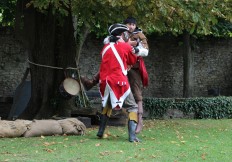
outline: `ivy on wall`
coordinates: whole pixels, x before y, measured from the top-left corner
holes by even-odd
[[[217,119],[228,118],[232,118],[232,97],[218,96],[220,97],[214,97],[186,98],[144,98],[144,109],[149,113],[148,118],[153,119],[158,119],[163,118],[164,115],[168,109],[177,109],[181,111],[186,115],[193,113],[195,119]]]

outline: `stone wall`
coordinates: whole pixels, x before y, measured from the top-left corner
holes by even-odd
[[[201,40],[197,42],[197,47],[195,51],[195,58],[194,56],[195,62],[194,66],[195,70],[195,88],[194,95],[197,96],[206,96],[207,94],[207,89],[213,89],[211,88],[217,89],[218,87],[221,91],[221,95],[227,96],[231,96],[232,94],[232,43],[232,39],[227,40],[225,39],[210,39],[210,38],[206,40]]]
[[[12,29],[6,28],[0,28],[0,97],[12,97],[17,86],[21,81],[23,77],[25,71],[28,66],[27,61],[27,55],[25,51],[22,46],[21,42],[19,40],[15,39]]]
[[[149,45],[150,49],[149,56],[145,58],[146,65],[149,75],[150,83],[148,88],[144,89],[144,96],[149,97],[182,97],[183,91],[183,59],[182,55],[183,51],[182,40],[179,38],[165,36],[161,37],[155,36],[149,36]],[[222,39],[208,38],[206,39],[202,39],[196,40],[195,46],[193,47],[194,57],[194,89],[193,94],[195,97],[204,96],[208,96],[208,89],[213,88],[221,88],[221,95],[225,95],[227,96],[232,95],[232,39]],[[27,56],[26,52],[22,47],[20,42],[14,36],[13,32],[8,29],[1,29],[0,32],[0,97],[11,96],[14,94],[15,89],[20,82],[27,67]],[[98,70],[101,58],[99,54],[103,46],[102,39],[97,39],[93,36],[89,36],[87,41],[85,42],[80,60],[81,74],[91,78]],[[97,86],[93,88],[97,90]]]
[[[149,36],[149,56],[144,58],[149,75],[149,87],[144,90],[144,96],[149,97],[158,97],[162,98],[173,97],[182,97],[183,95],[183,43],[181,38],[166,36],[161,37],[153,36]],[[210,38],[198,39],[192,48],[192,51],[194,55],[194,83],[193,97],[208,96],[208,89],[215,88],[221,89],[221,95],[227,96],[232,95],[232,45],[232,39],[219,39],[208,37]],[[100,59],[99,53],[102,47],[102,40],[97,40],[93,38],[91,38],[84,44],[84,51],[81,57],[81,73],[90,78],[96,73],[99,67]]]

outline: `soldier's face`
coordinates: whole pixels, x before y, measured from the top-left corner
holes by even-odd
[[[126,31],[122,34],[122,38],[126,43],[129,39],[129,35],[128,31]]]
[[[132,23],[127,23],[126,25],[129,29],[130,32],[133,32],[135,30],[136,26],[136,24]]]

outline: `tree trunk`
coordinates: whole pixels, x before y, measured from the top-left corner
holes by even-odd
[[[85,41],[89,33],[90,29],[88,25],[84,24],[82,27],[81,32],[82,30],[82,32],[74,36],[76,38],[75,43],[76,41],[76,55],[75,57],[76,65],[79,69],[79,62],[82,49]],[[88,98],[85,92],[84,88],[82,84],[81,85],[80,83],[81,87],[79,95],[79,100],[81,100],[82,106],[83,107],[89,107],[90,105],[89,99]],[[80,77],[81,77],[79,71],[78,72],[78,77],[79,81],[81,80]],[[75,20],[73,20],[73,24],[75,27]],[[77,39],[78,38],[80,39]]]
[[[27,108],[25,110],[20,116],[19,118],[28,119],[34,119],[49,118],[54,115],[58,113],[58,106],[54,103],[69,102],[61,98],[58,89],[64,78],[64,70],[58,68],[63,67],[75,67],[75,46],[73,34],[73,30],[71,16],[68,16],[64,21],[64,26],[59,26],[57,22],[56,15],[53,15],[52,10],[48,8],[46,15],[38,12],[34,8],[30,7],[30,8],[23,7],[27,2],[23,1],[19,1],[22,2],[17,4],[23,13],[24,17],[23,22],[24,26],[22,32],[23,37],[25,42],[25,46],[28,51],[29,59],[32,63],[30,63],[30,67],[32,87],[31,98]],[[61,104],[63,109],[65,109],[65,104]],[[45,67],[48,65],[49,67]]]
[[[193,79],[194,72],[193,65],[194,61],[193,58],[193,54],[191,50],[191,41],[190,34],[187,32],[185,32],[183,36],[184,44],[183,62],[184,66],[184,74],[183,97],[187,98],[192,97],[193,93],[193,89],[194,77]]]

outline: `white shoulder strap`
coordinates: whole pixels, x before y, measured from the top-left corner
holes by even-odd
[[[114,46],[114,43],[110,43],[110,46],[119,63],[121,67],[122,71],[124,75],[127,75],[127,70],[125,68],[121,58],[118,53]]]
[[[108,49],[110,48],[110,45],[109,45],[107,46],[106,46],[102,53],[102,59]]]

